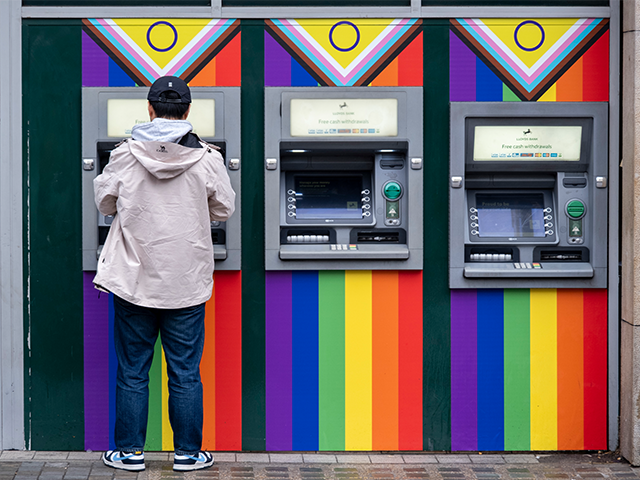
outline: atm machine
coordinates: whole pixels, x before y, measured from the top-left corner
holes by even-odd
[[[607,284],[607,219],[608,127],[607,105],[599,103],[527,103],[513,102],[491,103],[451,103],[449,283],[451,288],[605,288]]]
[[[130,137],[133,124],[149,122],[146,99],[149,88],[133,87],[84,87],[82,93],[83,217],[83,271],[96,271],[97,260],[105,241],[113,218],[99,214],[94,202],[93,180],[107,165],[111,151],[124,139]],[[220,147],[234,191],[240,193],[240,89],[236,87],[191,87],[192,103],[191,112],[188,119],[201,139]],[[240,270],[241,241],[240,230],[240,202],[237,198],[235,213],[227,222],[211,222],[211,234],[217,270]]]
[[[265,261],[267,270],[378,270],[422,269],[423,263],[422,117],[422,89],[409,87],[351,88],[265,88]]]

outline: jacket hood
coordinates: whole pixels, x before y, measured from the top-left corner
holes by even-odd
[[[173,178],[181,174],[200,161],[207,151],[207,148],[189,148],[175,143],[155,141],[140,141],[132,140],[128,142],[131,153],[145,169],[155,177],[159,179],[164,179]]]
[[[156,118],[151,122],[149,122],[135,125],[132,129],[132,139],[140,141],[156,141],[177,143],[183,136],[192,131],[193,128],[190,122],[186,120],[176,120],[161,118]]]

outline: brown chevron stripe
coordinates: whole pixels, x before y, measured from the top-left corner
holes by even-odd
[[[309,74],[313,76],[320,85],[327,86],[336,86],[334,82],[327,77],[322,70],[318,67],[305,55],[297,47],[271,20],[266,20],[265,22],[267,30],[276,41],[295,59],[307,70]]]
[[[117,64],[139,85],[150,86],[151,84],[124,56],[120,51],[100,33],[96,27],[91,24],[87,19],[83,19],[83,29],[103,50]]]
[[[198,57],[180,77],[188,83],[225,47],[240,31],[240,20],[236,20],[227,29],[199,58]]]
[[[373,66],[353,85],[356,86],[364,86],[368,85],[402,52],[407,45],[417,37],[421,30],[422,20],[418,20]]]
[[[535,89],[529,92],[516,80],[509,73],[493,56],[488,53],[462,25],[456,19],[451,19],[450,22],[454,33],[506,84],[510,87],[513,92],[523,101],[536,101],[589,49],[607,30],[609,25],[609,20],[605,19],[598,24],[580,43],[577,47],[564,58],[545,78]]]

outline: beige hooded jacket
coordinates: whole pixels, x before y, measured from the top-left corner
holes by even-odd
[[[95,203],[102,214],[115,216],[99,260],[95,284],[134,304],[147,307],[173,309],[197,305],[209,299],[212,293],[214,262],[209,221],[226,221],[234,211],[235,194],[221,156],[214,148],[204,143],[201,148],[190,148],[171,142],[128,140],[114,150],[103,173],[94,179]]]

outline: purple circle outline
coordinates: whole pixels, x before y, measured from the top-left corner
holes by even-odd
[[[176,28],[170,23],[166,21],[158,21],[150,26],[147,32],[147,41],[149,46],[156,51],[161,52],[165,52],[170,50],[177,44],[178,34]],[[172,29],[174,34],[174,38],[173,42],[169,47],[164,49],[158,48],[152,44],[150,37],[151,32],[154,27],[159,25],[167,25]]]
[[[545,40],[545,33],[544,29],[538,22],[531,20],[527,20],[520,23],[516,28],[514,34],[514,39],[517,46],[521,49],[525,51],[535,51],[541,47]],[[535,25],[540,29],[542,37],[538,45],[534,46],[536,47],[529,48],[522,46],[518,40],[518,32],[520,28],[527,24],[531,24]]]
[[[360,40],[360,34],[359,30],[356,25],[351,22],[347,21],[340,21],[333,25],[329,33],[329,40],[332,46],[337,50],[343,52],[347,52],[353,50],[358,44]],[[332,38],[333,33],[336,27],[343,24],[350,25],[355,29],[357,37],[355,43],[351,47],[347,48],[341,48],[337,46],[334,42]]]

